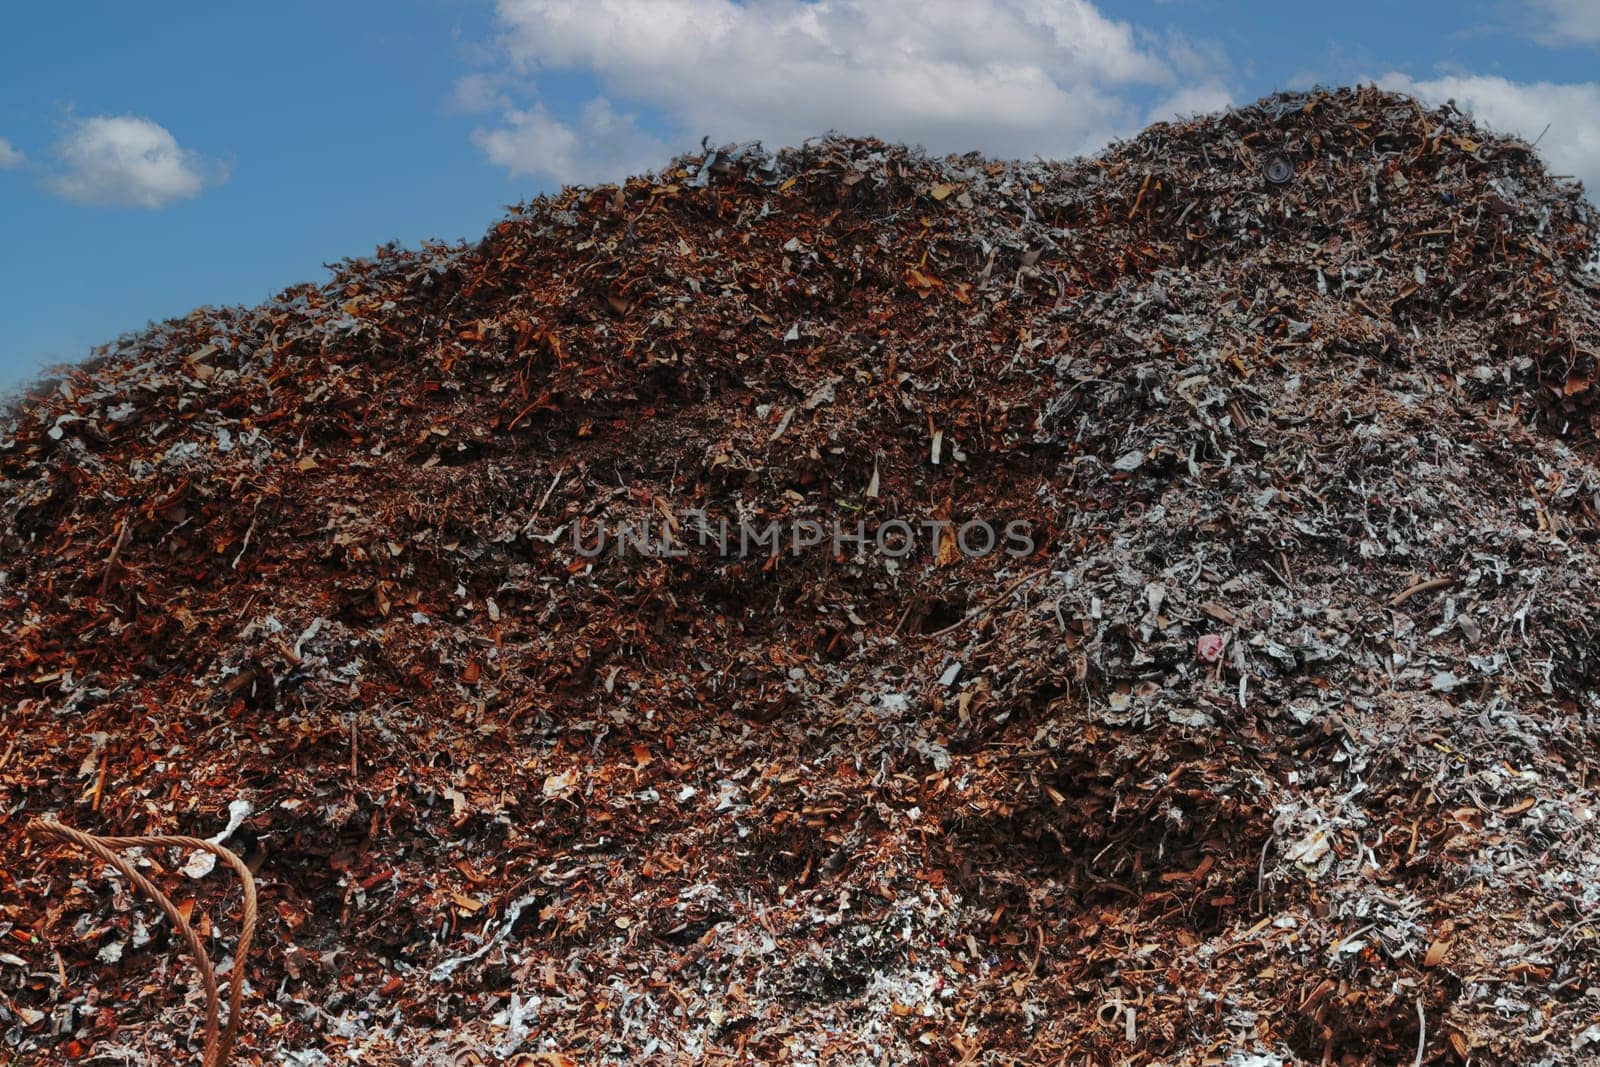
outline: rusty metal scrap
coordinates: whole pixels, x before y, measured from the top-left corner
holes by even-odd
[[[1457,112],[1370,89],[1299,93],[1148,131],[1087,161],[1009,163],[833,137],[774,154],[753,145],[707,148],[649,176],[520,204],[477,244],[380,249],[254,308],[207,308],[124,338],[0,416],[0,1051],[24,1063],[178,1062],[196,1051],[173,934],[123,883],[85,876],[25,842],[27,820],[48,815],[97,833],[211,836],[224,824],[258,880],[263,917],[235,1063],[372,1063],[1586,1063],[1600,1055],[1600,808],[1589,765],[1600,717],[1600,409],[1595,210],[1522,143],[1482,131]],[[572,533],[630,521],[692,534],[695,515],[774,523],[1027,523],[1028,554],[794,552],[583,555]],[[144,869],[206,938],[227,902],[152,853]]]

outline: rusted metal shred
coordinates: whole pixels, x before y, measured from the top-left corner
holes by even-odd
[[[205,309],[127,337],[0,419],[0,830],[5,856],[24,856],[27,819],[54,813],[95,832],[213,834],[235,811],[233,844],[257,869],[264,919],[239,1063],[1376,1063],[1426,1062],[1586,1063],[1600,1051],[1600,839],[1590,767],[1600,703],[1595,212],[1522,143],[1487,134],[1456,113],[1367,89],[1288,95],[1145,134],[1077,163],[937,159],[869,140],[826,139],[780,154],[735,145],[676,160],[659,175],[521,205],[476,245],[387,248],[255,308]],[[0,863],[0,1059],[177,1062],[183,962],[150,908],[62,866]],[[1028,558],[942,554],[584,559],[569,537],[574,523],[680,520],[691,511],[764,521],[1025,520],[1038,538]],[[152,858],[151,877],[192,902],[197,931],[217,904]],[[1262,180],[1274,155],[1292,162],[1292,181]]]

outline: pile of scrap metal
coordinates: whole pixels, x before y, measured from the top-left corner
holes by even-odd
[[[179,1063],[197,1047],[182,950],[156,910],[116,878],[25,839],[35,816],[104,834],[229,834],[257,875],[263,916],[236,1063],[1583,1063],[1600,1056],[1600,803],[1588,770],[1600,715],[1600,405],[1594,210],[1523,143],[1483,132],[1458,112],[1365,88],[1291,95],[1149,131],[1090,160],[1026,163],[928,156],[871,140],[826,139],[773,155],[747,145],[677,159],[657,176],[564,192],[518,207],[477,245],[385,249],[255,308],[205,309],[122,339],[0,417],[0,1058]],[[169,851],[141,860],[226,965],[236,903]],[[951,533],[1025,530],[985,552]],[[601,540],[627,525],[662,538]]]

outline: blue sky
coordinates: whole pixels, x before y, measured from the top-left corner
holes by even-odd
[[[477,238],[509,203],[575,181],[601,181],[658,166],[704,137],[790,143],[830,128],[922,143],[934,150],[1056,156],[1091,150],[1160,116],[1249,100],[1275,89],[1369,79],[1466,104],[1494,125],[1535,137],[1556,170],[1600,181],[1600,0],[1314,4],[1187,0],[503,0],[388,0],[382,3],[10,5],[0,22],[0,385],[12,384],[130,329],[210,303],[255,303],[292,282],[325,278],[321,265],[390,240]]]

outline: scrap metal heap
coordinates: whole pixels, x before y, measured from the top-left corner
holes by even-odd
[[[1146,132],[1087,161],[1026,163],[937,157],[865,139],[708,150],[616,187],[576,188],[516,208],[476,246],[387,247],[255,308],[205,309],[122,339],[0,420],[0,1050],[27,1062],[182,1062],[195,1053],[188,964],[155,909],[114,878],[24,840],[32,816],[114,834],[230,834],[259,874],[263,918],[237,1060],[254,1063],[1412,1063],[1581,1063],[1600,1057],[1600,804],[1588,767],[1600,716],[1600,354],[1594,210],[1523,143],[1484,132],[1457,112],[1366,88],[1292,95]],[[691,539],[685,556],[583,555],[570,532],[695,513],[753,523],[1030,522],[1031,554],[811,549],[740,556]],[[226,960],[235,900],[166,853],[147,864]]]

